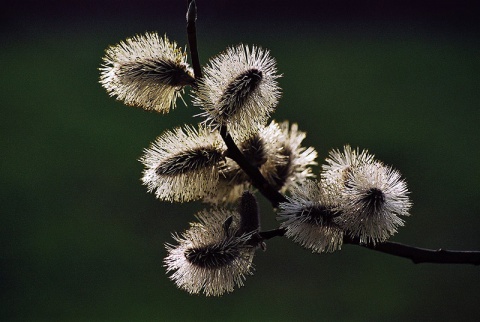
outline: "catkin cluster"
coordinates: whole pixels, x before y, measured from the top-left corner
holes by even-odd
[[[341,150],[332,150],[317,177],[311,167],[317,165],[315,148],[301,146],[306,135],[295,123],[270,121],[270,117],[277,107],[281,93],[275,60],[268,51],[256,46],[239,45],[229,48],[211,59],[203,69],[203,77],[195,78],[187,60],[187,53],[174,42],[155,33],[134,36],[107,49],[102,63],[100,82],[109,94],[128,105],[167,114],[189,86],[193,104],[200,109],[198,122],[163,132],[144,152],[140,159],[144,166],[142,182],[161,201],[176,202],[201,201],[210,207],[197,213],[198,222],[190,223],[190,228],[181,234],[173,234],[174,244],[166,244],[167,256],[164,262],[170,277],[179,287],[191,293],[218,296],[242,286],[246,276],[252,274],[254,252],[259,248],[264,248],[265,238],[260,229],[255,182],[233,158],[219,130],[224,129],[233,139],[245,160],[259,171],[269,186],[284,195],[284,199],[275,210],[280,223],[278,229],[295,242],[315,253],[339,251],[345,237],[358,238],[360,243],[377,243],[385,241],[404,224],[402,217],[408,216],[411,205],[406,184],[397,171],[375,159],[373,155],[347,145]]]

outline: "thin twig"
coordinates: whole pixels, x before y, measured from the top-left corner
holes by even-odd
[[[447,264],[465,264],[480,265],[480,251],[449,250],[439,249],[438,250],[415,247],[395,242],[386,242],[374,244],[366,244],[360,243],[358,238],[345,237],[343,243],[359,246],[372,250],[403,258],[409,259],[416,264],[424,263]],[[260,232],[258,234],[264,241],[275,237],[281,237],[285,235],[286,230],[282,228]]]
[[[409,259],[415,264],[424,263],[451,264],[467,264],[480,265],[480,251],[447,250],[439,249],[438,250],[421,248],[416,247],[394,242],[386,242],[373,245],[369,244],[360,244],[358,240],[344,239],[344,243],[349,244],[359,245],[368,249],[381,252],[392,255]]]

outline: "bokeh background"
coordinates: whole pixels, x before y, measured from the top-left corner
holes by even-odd
[[[206,207],[200,203],[174,204],[160,202],[140,184],[142,165],[137,161],[143,150],[164,130],[195,121],[196,107],[182,105],[165,116],[125,106],[109,97],[98,83],[98,71],[105,48],[145,30],[165,33],[181,45],[187,44],[184,21],[186,1],[137,0],[133,1],[50,1],[19,1],[2,6],[0,38],[0,132],[0,248],[0,321],[297,321],[474,321],[480,319],[480,268],[475,266],[422,264],[348,245],[335,254],[315,255],[284,238],[269,240],[266,252],[257,252],[254,275],[247,278],[246,286],[220,298],[195,297],[177,289],[165,274],[162,262],[165,255],[164,242],[172,242],[171,233],[186,230],[195,212]],[[368,149],[380,159],[400,170],[408,182],[413,202],[412,216],[392,240],[422,247],[456,249],[480,249],[480,145],[480,73],[479,12],[475,1],[206,1],[198,0],[198,39],[202,64],[225,47],[243,42],[268,48],[277,61],[284,93],[274,119],[296,121],[308,134],[305,145],[317,148],[320,164],[331,148],[340,148],[346,143]],[[263,229],[274,229],[277,225],[274,213],[261,198]]]

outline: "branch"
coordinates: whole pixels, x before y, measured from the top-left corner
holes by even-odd
[[[393,242],[386,242],[374,244],[366,244],[360,243],[358,238],[344,237],[343,243],[360,246],[372,250],[408,259],[415,263],[462,264],[480,265],[480,251],[459,251],[439,249],[435,250],[416,247]],[[257,168],[250,163],[239,149],[228,132],[227,128],[224,124],[220,129],[220,133],[228,149],[228,156],[235,161],[250,178],[252,185],[260,191],[271,203],[273,207],[277,207],[280,202],[289,202],[286,198],[269,184]],[[187,23],[187,33],[193,68],[196,80],[202,78],[201,66],[199,60],[196,33],[196,26],[197,10],[195,0],[188,0]],[[285,235],[286,230],[282,228],[260,232],[256,235],[263,241],[275,237],[280,237]]]
[[[373,250],[404,258],[410,259],[414,264],[425,263],[450,264],[467,264],[480,265],[480,251],[465,251],[437,249],[439,250],[420,248],[406,245],[394,242],[386,242],[374,245],[368,244],[360,244],[357,240],[345,238],[343,243],[358,245]]]
[[[441,249],[436,250],[416,247],[394,242],[386,242],[374,244],[364,244],[360,243],[358,238],[344,237],[343,243],[360,246],[372,250],[403,258],[409,259],[416,264],[424,263],[447,264],[465,264],[480,265],[480,251],[447,250]],[[280,228],[278,229],[260,232],[258,234],[262,240],[267,240],[276,237],[283,237],[287,230]]]
[[[245,173],[249,176],[253,186],[259,190],[262,195],[269,200],[274,208],[276,208],[280,202],[286,202],[288,201],[284,196],[271,186],[267,180],[263,176],[260,172],[258,168],[254,166],[247,160],[243,154],[239,149],[228,132],[226,126],[222,125],[220,129],[220,133],[228,149],[228,157],[235,161]]]
[[[188,0],[188,8],[186,16],[187,24],[187,34],[190,52],[191,54],[192,66],[194,71],[194,75],[196,80],[202,78],[202,74],[201,67],[199,59],[197,43],[196,30],[197,9],[195,0]]]

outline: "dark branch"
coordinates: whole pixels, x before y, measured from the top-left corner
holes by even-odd
[[[386,242],[374,244],[361,244],[358,238],[345,237],[343,243],[348,244],[355,245],[367,248],[376,251],[385,253],[391,255],[409,259],[416,264],[425,263],[448,264],[465,264],[480,265],[480,251],[465,251],[437,249],[439,250],[420,248],[416,247],[394,242]],[[285,229],[280,228],[273,230],[259,232],[258,235],[263,241],[276,237],[281,237],[285,235]]]
[[[253,186],[259,190],[271,203],[273,207],[277,207],[280,202],[286,202],[288,201],[283,195],[273,188],[263,176],[260,172],[258,168],[254,166],[247,160],[243,154],[239,149],[228,132],[227,128],[224,124],[220,129],[220,133],[228,149],[228,157],[234,160],[248,176],[249,176]]]
[[[192,63],[192,66],[194,71],[194,75],[196,80],[202,78],[202,74],[201,67],[199,59],[197,43],[196,29],[197,9],[195,0],[188,0],[188,8],[186,17],[187,21],[187,34]]]
[[[415,247],[393,242],[385,242],[374,245],[368,244],[359,244],[358,240],[345,238],[344,241],[345,244],[350,244],[359,245],[366,248],[396,256],[410,259],[414,264],[425,263],[456,264],[467,264],[480,265],[480,251],[465,251],[447,250],[441,249],[435,250]]]

